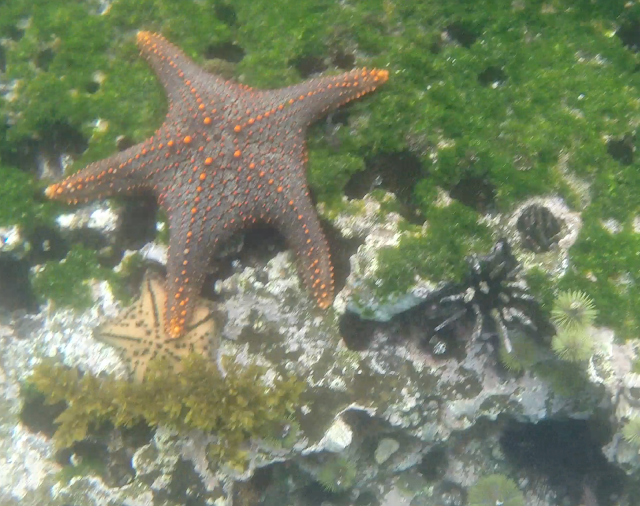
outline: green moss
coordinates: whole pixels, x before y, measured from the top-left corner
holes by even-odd
[[[402,293],[415,282],[416,275],[436,282],[444,280],[461,280],[468,267],[465,258],[472,252],[484,252],[491,248],[492,242],[488,228],[478,222],[478,213],[456,202],[446,207],[433,209],[429,215],[429,225],[425,233],[418,227],[414,228],[415,232],[402,238],[397,248],[383,248],[379,253],[378,258],[380,265],[377,274],[380,282],[376,284],[376,290],[381,298],[391,293]]]
[[[97,252],[80,246],[74,246],[63,260],[46,262],[41,270],[32,277],[32,283],[35,291],[42,299],[49,299],[58,306],[82,309],[91,306],[93,302],[91,291],[88,281],[92,279],[108,279],[113,277],[113,271],[99,266]]]
[[[549,273],[548,272],[537,267],[527,270],[524,276],[531,293],[539,303],[542,309],[546,312],[550,311],[555,300],[555,296],[553,288],[554,284]]]
[[[66,465],[57,473],[56,477],[58,481],[65,485],[69,484],[73,478],[85,476],[104,476],[107,472],[107,466],[103,458],[96,456],[90,456],[86,455],[81,458],[81,462],[75,465]]]
[[[562,289],[582,291],[589,294],[598,310],[598,323],[616,329],[623,338],[634,338],[640,337],[640,254],[640,234],[633,232],[633,221],[631,217],[622,224],[622,230],[618,233],[612,233],[605,229],[590,209],[583,214],[585,222],[578,240],[572,249],[572,267],[560,284]]]
[[[140,253],[135,253],[124,258],[120,265],[120,270],[109,277],[109,284],[115,298],[120,301],[126,304],[130,302],[133,295],[129,287],[129,282],[132,276],[137,277],[142,275],[145,269],[144,259]]]
[[[243,367],[232,361],[225,363],[226,375],[222,377],[215,364],[199,356],[192,355],[185,360],[183,373],[176,374],[167,360],[153,360],[142,384],[112,378],[100,378],[47,361],[37,366],[28,381],[45,395],[48,403],[66,402],[68,407],[56,420],[59,425],[54,437],[57,447],[64,448],[87,437],[91,430],[107,423],[120,427],[128,427],[142,421],[153,427],[161,425],[185,431],[196,429],[214,433],[220,438],[216,449],[219,456],[232,463],[242,465],[241,446],[253,437],[264,438],[272,435],[274,423],[286,421],[296,409],[299,397],[306,384],[293,377],[275,379],[273,385],[267,386],[262,380],[266,369],[256,366]]]
[[[17,224],[26,229],[42,224],[51,224],[56,210],[60,209],[60,205],[50,202],[44,202],[40,199],[35,198],[40,190],[33,177],[22,171],[0,165],[0,227]]]
[[[549,360],[544,362],[534,365],[533,370],[536,375],[547,381],[555,394],[568,399],[579,399],[586,391],[590,384],[583,365],[571,362],[561,361]]]

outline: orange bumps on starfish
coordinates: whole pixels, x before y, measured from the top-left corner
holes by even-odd
[[[346,103],[373,91],[388,79],[389,71],[362,68],[334,76],[320,77],[279,89],[257,91],[207,73],[162,36],[141,30],[137,35],[138,47],[165,89],[169,105],[166,118],[153,137],[101,161],[95,162],[46,190],[48,198],[76,203],[124,194],[153,193],[167,215],[170,228],[166,306],[164,312],[164,333],[179,340],[186,335],[189,323],[199,306],[200,294],[210,260],[233,233],[259,220],[274,225],[282,234],[297,258],[302,281],[319,306],[325,308],[331,305],[333,298],[333,274],[329,250],[313,203],[310,197],[305,172],[307,158],[304,146],[307,129],[311,124]]]

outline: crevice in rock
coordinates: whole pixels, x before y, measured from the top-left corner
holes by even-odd
[[[344,192],[347,197],[360,199],[372,191],[378,189],[383,189],[394,194],[397,199],[398,207],[397,211],[411,223],[422,224],[424,220],[419,213],[413,192],[416,184],[424,175],[420,161],[414,154],[407,152],[399,152],[395,153],[383,153],[365,160],[365,170],[352,176],[345,187]]]
[[[36,312],[38,308],[36,297],[32,290],[29,278],[29,263],[25,260],[18,260],[9,255],[0,255],[0,307],[8,311],[12,311],[23,310],[29,312]]]
[[[456,21],[452,23],[445,28],[445,36],[466,48],[468,48],[477,40],[478,36],[470,24]]]
[[[625,47],[635,52],[640,51],[640,21],[636,19],[632,19],[623,23],[617,31],[616,34],[620,39]]]
[[[567,420],[546,420],[536,423],[527,423],[512,421],[507,424],[500,439],[501,447],[506,457],[512,465],[526,472],[539,487],[551,487],[560,497],[569,497],[572,504],[579,504],[584,492],[584,485],[588,485],[596,496],[600,506],[613,506],[624,490],[627,479],[623,472],[608,462],[601,449],[612,437],[610,425],[592,419],[588,420],[565,419]]]
[[[630,165],[634,162],[635,144],[635,140],[633,134],[628,134],[619,139],[610,139],[607,143],[607,151],[609,155],[617,161],[624,165]]]
[[[507,80],[507,76],[503,69],[497,66],[488,66],[485,70],[478,75],[478,79],[479,83],[483,86],[489,86],[495,88],[504,84]]]
[[[19,416],[21,423],[30,431],[34,433],[40,433],[49,438],[53,437],[58,425],[54,421],[67,407],[66,403],[62,401],[54,404],[49,404],[45,402],[45,396],[33,387],[26,385],[21,390],[21,395],[23,399],[22,409]]]
[[[495,186],[490,182],[486,176],[472,175],[470,170],[467,175],[463,175],[456,185],[450,189],[450,196],[465,205],[481,213],[484,213],[493,208],[496,194]]]
[[[240,46],[231,42],[226,42],[218,44],[212,45],[206,48],[204,55],[206,59],[218,59],[233,63],[238,63],[245,57],[245,50]]]
[[[149,242],[153,241],[156,236],[156,226],[158,206],[155,197],[150,195],[137,195],[139,196],[123,199],[123,208],[120,217],[120,221],[116,237],[116,244],[123,249],[135,250],[139,249]]]
[[[319,74],[327,69],[327,65],[325,61],[325,58],[319,55],[305,55],[299,57],[289,63],[298,71],[298,73],[305,79],[315,74]]]

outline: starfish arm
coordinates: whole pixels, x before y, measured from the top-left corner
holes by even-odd
[[[128,194],[135,193],[141,189],[150,186],[139,169],[155,161],[145,147],[153,138],[144,143],[130,148],[105,159],[90,164],[85,168],[57,183],[50,185],[45,192],[46,196],[50,198],[76,204],[104,198],[120,194]]]
[[[209,199],[201,200],[198,193],[190,199],[184,194],[178,195],[174,192],[169,192],[165,204],[169,220],[170,240],[167,265],[167,298],[165,316],[165,327],[171,337],[178,338],[188,331],[187,324],[192,317],[194,308],[198,305],[200,294],[211,259],[217,247],[228,239],[243,223],[233,208],[229,208],[226,204],[227,197],[222,196],[218,202],[224,202],[219,206],[211,204]]]
[[[309,125],[323,116],[351,101],[373,91],[388,80],[388,70],[359,68],[343,74],[312,79],[283,89],[272,91],[271,102],[278,105],[273,108],[277,110],[282,105],[284,116],[296,119],[301,126]]]
[[[166,91],[169,103],[169,113],[174,106],[182,107],[189,111],[204,111],[204,109],[221,108],[224,102],[227,106],[236,101],[243,88],[239,85],[232,86],[220,77],[207,73],[198,66],[178,48],[169,42],[161,35],[141,30],[137,35],[137,42],[143,56],[151,66]],[[199,100],[201,92],[207,90],[208,100]]]
[[[322,308],[330,307],[334,297],[333,268],[331,263],[329,249],[314,207],[309,195],[306,185],[290,185],[283,190],[282,197],[275,199],[265,213],[266,221],[274,224],[279,231],[283,234],[288,245],[293,251],[297,258],[302,279],[308,290],[316,300],[318,305]]]

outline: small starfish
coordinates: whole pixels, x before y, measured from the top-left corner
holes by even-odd
[[[304,140],[307,126],[332,110],[373,90],[388,79],[388,71],[357,69],[340,75],[315,79],[282,89],[263,91],[225,81],[200,69],[179,50],[159,35],[141,31],[136,37],[142,53],[156,72],[168,95],[169,109],[164,123],[151,138],[122,152],[90,165],[59,183],[49,186],[45,192],[48,197],[75,203],[147,190],[153,192],[168,215],[170,230],[168,274],[167,332],[174,337],[182,336],[201,290],[207,266],[216,249],[235,231],[260,221],[275,224],[299,258],[304,282],[323,309],[333,301],[333,275],[328,248],[309,194],[304,170],[307,158]]]
[[[198,353],[208,358],[215,338],[215,325],[210,307],[202,302],[195,307],[190,323],[185,327],[183,336],[176,339],[169,336],[165,330],[164,317],[167,295],[164,282],[159,275],[147,271],[143,281],[139,298],[112,321],[95,329],[94,336],[97,340],[121,349],[134,377],[138,381],[142,381],[150,360],[159,357],[166,357],[171,360],[176,371],[181,371],[180,360],[190,353]]]

